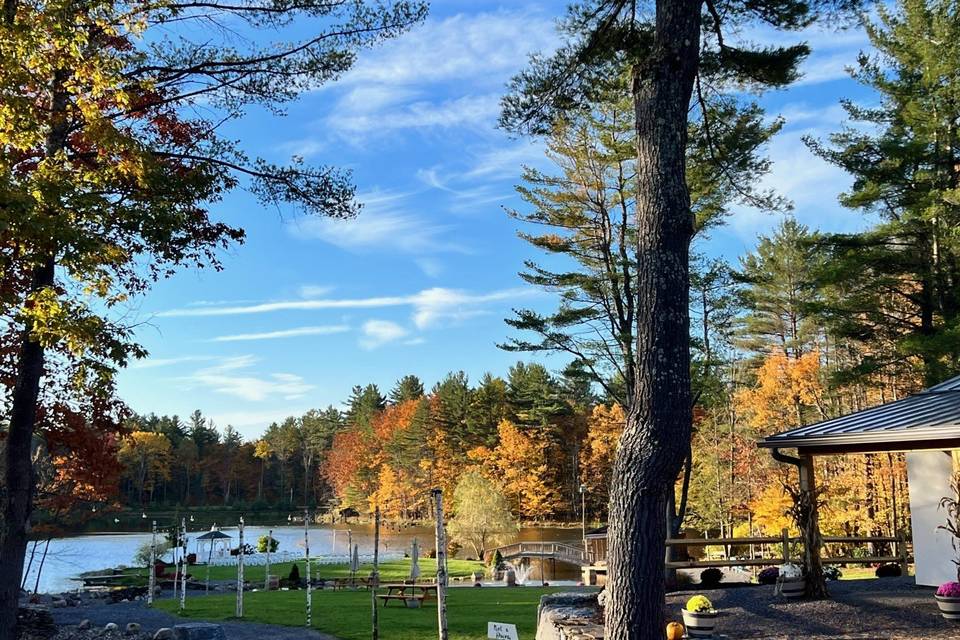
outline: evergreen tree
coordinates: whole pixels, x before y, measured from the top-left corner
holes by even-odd
[[[836,287],[827,306],[839,339],[863,342],[865,354],[850,372],[860,379],[876,383],[880,374],[906,373],[910,366],[928,386],[960,372],[960,343],[956,339],[960,326],[960,239],[955,232],[960,224],[960,168],[956,150],[960,144],[960,102],[957,98],[957,78],[960,73],[960,13],[955,2],[947,0],[902,0],[893,7],[880,6],[877,21],[867,24],[867,33],[876,53],[861,56],[852,76],[875,93],[867,104],[842,103],[853,124],[830,137],[829,145],[809,141],[815,151],[853,176],[853,186],[840,198],[842,205],[881,218],[881,223],[862,233],[834,236],[825,240],[832,248],[832,260],[822,274],[825,282]]]
[[[386,406],[386,401],[375,384],[369,384],[364,387],[358,385],[353,387],[350,398],[347,403],[348,407],[346,414],[346,424],[359,426],[368,429],[374,416]]]
[[[417,376],[413,375],[406,375],[399,380],[390,392],[389,396],[391,404],[399,404],[405,401],[412,400],[417,400],[424,396],[424,389],[423,384]]]
[[[187,432],[194,443],[197,447],[199,456],[203,457],[210,446],[219,442],[220,437],[215,427],[203,416],[202,412],[198,409],[191,414],[187,428]]]
[[[437,425],[460,451],[464,452],[469,448],[471,441],[468,425],[468,415],[470,410],[472,394],[466,374],[461,371],[448,373],[445,378],[435,385],[432,391],[434,402],[433,419]]]
[[[496,443],[498,424],[509,416],[508,387],[504,380],[489,373],[485,373],[479,384],[473,391],[467,418],[467,428],[471,445],[493,447]]]

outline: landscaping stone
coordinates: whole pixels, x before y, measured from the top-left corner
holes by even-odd
[[[104,626],[104,631],[109,632],[115,632],[119,630],[119,626],[115,623],[112,622],[108,623]]]
[[[602,638],[602,614],[597,601],[597,594],[593,593],[574,592],[543,595],[538,606],[536,640],[567,640],[574,637],[585,640]]]
[[[167,627],[163,627],[158,629],[153,636],[153,640],[176,640],[176,634],[172,628]]]
[[[187,623],[176,625],[174,628],[177,640],[226,640],[224,631],[221,625],[210,623]]]
[[[141,624],[134,622],[128,622],[125,628],[125,633],[129,635],[138,634],[141,629]]]
[[[88,619],[83,619],[78,625],[78,629],[81,630],[87,630],[91,628],[92,624],[90,620]]]

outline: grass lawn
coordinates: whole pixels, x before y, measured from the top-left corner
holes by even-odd
[[[380,562],[380,576],[382,582],[390,582],[401,581],[410,575],[410,558]],[[313,563],[311,567],[312,578],[331,578],[350,577],[349,564],[319,564]],[[483,573],[484,567],[483,562],[475,561],[450,559],[447,564],[450,577],[467,577],[474,572]],[[210,580],[235,580],[237,575],[236,566],[210,566]],[[249,582],[263,581],[265,577],[265,567],[248,565],[244,567],[245,580]],[[270,574],[285,578],[289,573],[293,562],[271,563]],[[435,561],[428,558],[420,558],[420,567],[422,576],[432,575],[435,570]],[[194,580],[205,581],[207,568],[203,566],[190,566],[188,572]],[[146,569],[141,568],[126,570],[132,575],[142,576],[145,581],[147,574]],[[361,566],[358,576],[367,576],[372,570],[372,565],[366,564]],[[298,562],[301,578],[305,578],[305,567],[302,561]]]
[[[448,629],[451,640],[486,639],[488,621],[516,624],[520,640],[531,640],[535,637],[536,612],[541,594],[570,591],[571,587],[543,588],[531,587],[511,588],[499,587],[477,588],[449,588],[447,595]],[[367,591],[314,591],[312,600],[313,628],[347,640],[367,640],[371,633],[371,594]],[[384,640],[417,640],[437,637],[437,615],[435,602],[429,602],[421,609],[409,609],[394,602],[384,608],[378,600],[380,635]],[[298,626],[305,624],[305,591],[280,591],[247,593],[244,598],[245,620],[279,625]],[[188,597],[185,617],[207,620],[228,620],[234,617],[236,595]],[[167,598],[154,604],[160,609],[176,614],[178,603]]]

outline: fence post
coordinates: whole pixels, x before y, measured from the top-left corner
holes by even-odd
[[[899,529],[897,536],[897,553],[899,557],[899,562],[903,576],[908,576],[908,554],[905,530]]]
[[[789,546],[790,544],[789,533],[787,528],[782,528],[782,546],[783,564],[788,564],[790,561],[790,550]]]

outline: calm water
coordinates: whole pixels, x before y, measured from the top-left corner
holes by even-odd
[[[69,580],[82,572],[123,565],[132,567],[134,556],[140,546],[150,541],[151,535],[147,533],[110,532],[83,535],[52,540],[40,575],[38,592],[60,592],[75,589],[80,583]],[[310,551],[312,557],[329,556],[347,557],[348,539],[359,546],[361,555],[372,553],[373,545],[372,525],[328,525],[313,526],[310,531]],[[428,527],[407,527],[398,531],[386,528],[381,530],[381,553],[388,557],[397,557],[409,552],[413,539],[418,538],[423,558],[434,548],[434,530]],[[273,536],[280,542],[275,560],[281,560],[284,552],[294,555],[303,555],[304,534],[302,526],[273,526]],[[534,541],[580,541],[580,529],[524,528],[517,534],[517,540]],[[577,579],[576,568],[558,563],[556,567],[548,565],[545,569],[545,579]],[[29,591],[34,589],[44,543],[40,542],[25,585]],[[258,537],[267,533],[269,527],[247,525],[244,531],[244,541],[255,545]],[[191,530],[188,524],[188,552],[197,552],[196,537],[207,529]],[[235,527],[222,527],[222,531],[232,537],[232,547],[237,545],[237,531]],[[466,557],[472,553],[464,548],[459,557]],[[32,546],[31,542],[27,550],[28,562]],[[534,571],[534,579],[540,579],[539,572]]]

